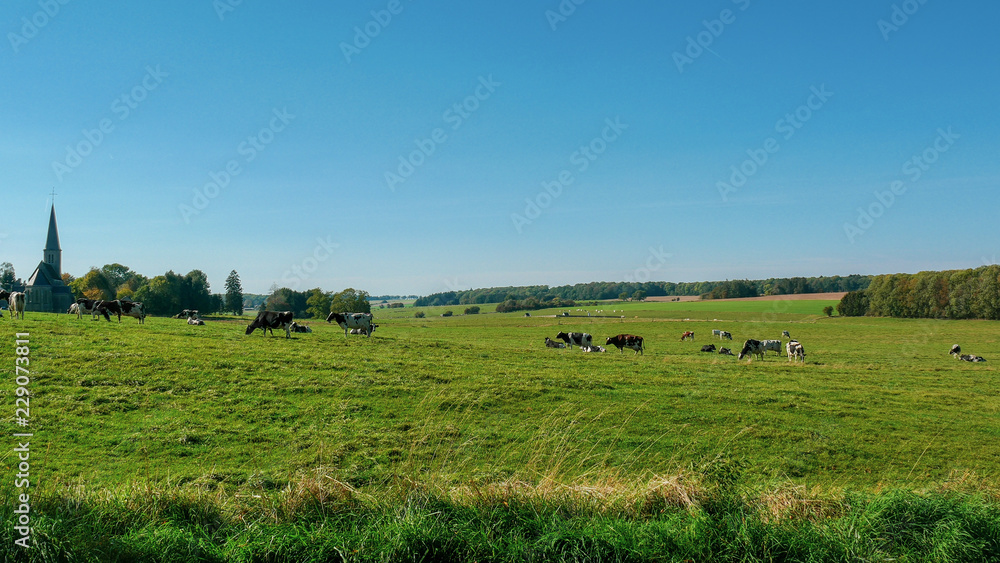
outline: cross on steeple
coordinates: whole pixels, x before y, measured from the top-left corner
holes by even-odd
[[[57,194],[54,187],[53,187],[50,195],[52,199],[52,205],[54,205],[54,198]]]

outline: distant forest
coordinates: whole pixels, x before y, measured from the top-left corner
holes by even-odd
[[[867,289],[863,291],[854,291],[845,296],[838,306],[838,312],[845,316],[871,316],[913,318],[962,319],[981,319],[1000,320],[1000,265],[991,265],[975,269],[940,271],[927,271],[914,274],[896,274],[875,276]]]
[[[650,297],[677,296],[701,296],[706,299],[717,299],[773,295],[856,291],[866,289],[871,282],[873,276],[851,275],[850,276],[777,278],[762,280],[733,280],[710,282],[686,282],[682,283],[664,282],[598,282],[552,287],[545,285],[489,288],[437,293],[416,299],[415,306],[473,305],[514,301],[536,300],[543,303],[554,301],[588,301],[618,299],[631,299],[640,300]]]

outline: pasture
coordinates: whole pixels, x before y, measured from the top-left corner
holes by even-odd
[[[53,497],[186,489],[221,493],[236,512],[318,474],[359,495],[413,487],[447,491],[517,486],[631,490],[679,476],[707,482],[724,472],[755,494],[774,489],[808,491],[817,497],[897,491],[935,491],[957,483],[995,492],[1000,484],[1000,399],[995,392],[1000,351],[1000,323],[823,317],[824,302],[798,301],[784,303],[606,303],[586,310],[623,310],[626,318],[546,317],[563,311],[460,316],[464,306],[429,308],[425,319],[413,318],[414,308],[373,311],[379,327],[372,337],[345,336],[339,327],[313,320],[311,334],[243,335],[250,318],[208,320],[205,326],[189,326],[183,320],[149,317],[143,325],[29,312],[25,321],[0,321],[0,357],[12,381],[15,331],[31,333],[31,420],[34,493]],[[806,364],[790,364],[784,354],[750,362],[698,351],[703,343],[739,349],[744,338],[780,338],[784,329],[805,345]],[[601,346],[608,336],[629,332],[646,338],[645,356],[544,348],[543,340],[561,331],[589,332]],[[953,343],[990,360],[982,365],[959,362],[946,353]],[[0,482],[9,491],[16,459],[7,447]],[[3,402],[14,412],[13,385],[2,387]],[[712,338],[712,328],[732,332],[733,342]],[[696,331],[695,342],[678,341],[684,330]],[[18,429],[7,417],[8,436]],[[439,317],[447,309],[459,316]]]

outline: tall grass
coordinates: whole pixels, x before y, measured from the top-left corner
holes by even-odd
[[[826,493],[794,487],[757,489],[743,482],[737,469],[729,462],[704,472],[659,476],[642,483],[623,483],[608,479],[590,483],[524,482],[468,483],[457,487],[403,480],[372,495],[354,489],[322,470],[304,473],[280,490],[161,484],[155,487],[136,482],[93,491],[80,484],[46,492],[34,498],[33,548],[13,547],[12,498],[0,498],[6,561],[657,561],[1000,561],[1000,511],[997,493],[968,486],[924,492]]]

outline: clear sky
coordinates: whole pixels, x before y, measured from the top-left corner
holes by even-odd
[[[338,291],[349,286],[376,294],[419,294],[473,287],[646,279],[676,281],[897,272],[973,267],[998,260],[997,206],[1000,183],[1000,2],[935,0],[811,2],[740,0],[677,2],[587,0],[484,2],[398,0],[274,3],[249,0],[113,2],[9,0],[0,11],[0,188],[4,211],[0,229],[0,257],[26,278],[41,258],[53,188],[63,251],[63,270],[80,277],[92,266],[120,262],[147,276],[202,269],[218,292],[230,270],[237,269],[247,292],[266,292],[271,284]]]

